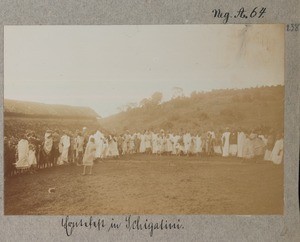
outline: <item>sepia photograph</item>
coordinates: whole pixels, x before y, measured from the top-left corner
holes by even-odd
[[[285,24],[236,24],[232,25],[202,24],[198,25],[58,25],[4,26],[4,215],[92,215],[157,214],[198,215],[203,214],[226,215],[283,215],[284,199],[284,43]]]

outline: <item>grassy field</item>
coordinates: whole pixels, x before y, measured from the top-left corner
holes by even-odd
[[[25,214],[38,215],[52,215],[123,214],[283,214],[283,165],[277,166],[269,162],[257,161],[242,161],[235,158],[224,159],[217,157],[210,158],[188,157],[159,157],[143,155],[136,155],[119,158],[119,160],[109,160],[95,164],[92,175],[82,176],[82,167],[72,166],[55,167],[38,171],[36,174],[25,174],[5,179],[5,196],[4,203],[6,215],[21,215]],[[48,193],[48,188],[55,187],[55,193]]]

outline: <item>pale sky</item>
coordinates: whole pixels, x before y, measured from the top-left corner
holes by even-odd
[[[133,26],[120,25],[116,26],[4,26],[4,98],[31,101],[53,104],[63,104],[79,106],[88,106],[94,109],[100,116],[105,117],[118,112],[117,108],[130,102],[139,102],[156,91],[162,92],[165,100],[171,99],[173,87],[181,87],[187,96],[193,91],[208,91],[214,89],[255,87],[255,86],[284,84],[284,25],[216,25],[145,25]]]

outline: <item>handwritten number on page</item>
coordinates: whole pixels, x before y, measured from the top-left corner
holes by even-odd
[[[299,31],[300,24],[296,24],[295,23],[291,24],[287,24],[286,29],[288,32],[295,32]]]

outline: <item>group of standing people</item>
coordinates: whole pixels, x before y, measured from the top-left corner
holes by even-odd
[[[209,131],[197,133],[183,132],[179,133],[165,132],[163,129],[158,132],[145,131],[142,133],[138,133],[130,134],[129,131],[122,135],[116,138],[118,145],[120,154],[125,154],[142,153],[160,155],[184,155],[189,156],[194,155],[211,156],[218,155],[224,157],[237,157],[247,159],[257,158],[271,161],[276,164],[280,164],[282,162],[283,154],[283,134],[279,133],[275,136],[272,130],[266,134],[264,134],[258,130],[253,130],[249,132],[241,130],[237,131],[233,129],[226,128],[224,132]]]
[[[86,128],[81,131],[77,130],[74,135],[71,131],[63,131],[62,133],[58,130],[53,131],[47,130],[42,140],[38,139],[34,132],[29,132],[14,143],[6,137],[4,138],[5,160],[9,161],[8,165],[6,161],[6,169],[9,173],[26,169],[34,173],[37,169],[67,164],[75,164],[84,166],[83,174],[86,174],[86,168],[90,167],[90,175],[95,160],[100,159],[105,159],[110,157],[117,158],[122,155],[135,154],[139,153],[144,154],[162,155],[211,156],[218,155],[224,157],[237,157],[245,159],[257,158],[271,161],[276,164],[281,164],[283,157],[283,134],[279,133],[275,136],[273,130],[265,134],[258,130],[254,130],[247,132],[240,129],[237,131],[233,129],[226,128],[224,132],[220,132],[209,131],[197,133],[191,133],[187,131],[178,133],[168,132],[161,130],[156,133],[148,130],[131,134],[128,130],[124,134],[116,135],[109,134],[107,135],[99,131],[88,132]],[[9,162],[12,160],[16,161],[13,163]]]

